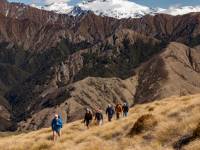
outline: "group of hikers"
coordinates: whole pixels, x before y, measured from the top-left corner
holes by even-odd
[[[121,116],[126,117],[128,116],[129,108],[129,106],[127,102],[123,104],[123,105],[119,103],[116,104],[115,108],[110,104],[108,104],[108,106],[106,110],[106,114],[108,118],[108,121],[111,122],[114,115],[115,114],[116,114],[116,118],[117,120],[120,119]],[[83,121],[87,128],[89,129],[91,123],[93,119],[93,117],[97,125],[101,126],[103,123],[103,113],[101,109],[97,109],[96,108],[94,116],[92,110],[88,108],[86,108],[86,112],[84,117],[84,121]],[[53,140],[56,141],[58,135],[60,138],[61,134],[61,129],[63,125],[63,122],[61,116],[57,114],[56,113],[52,121],[51,125],[53,133]]]

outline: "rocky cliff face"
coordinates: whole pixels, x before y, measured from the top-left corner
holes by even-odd
[[[86,106],[94,108],[99,107],[104,109],[108,103],[122,102],[127,101],[132,105],[134,102],[141,103],[163,97],[167,97],[173,95],[182,95],[200,92],[198,83],[199,77],[199,51],[198,49],[200,33],[200,13],[193,13],[182,16],[172,16],[166,15],[146,16],[140,19],[123,19],[119,20],[107,17],[102,17],[89,13],[83,15],[78,17],[71,17],[64,15],[60,15],[21,4],[0,1],[0,96],[1,116],[5,121],[0,130],[15,129],[35,129],[48,126],[52,113],[57,111],[61,113],[65,122],[74,120],[81,117]]]

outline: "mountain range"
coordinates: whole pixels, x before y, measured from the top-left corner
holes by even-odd
[[[109,103],[114,104],[118,101],[122,103],[128,101],[130,105],[145,103],[174,95],[179,96],[200,93],[200,13],[191,13],[183,15],[174,16],[166,14],[146,15],[140,18],[117,19],[112,17],[97,15],[91,11],[73,16],[40,9],[19,3],[10,3],[4,0],[0,0],[0,107],[0,130],[35,130],[40,128],[49,126],[54,112],[59,112],[62,116],[64,122],[70,122],[82,118],[86,107],[94,109],[98,108],[105,109]]]
[[[41,9],[49,11],[53,11],[57,13],[64,14],[72,15],[75,16],[80,15],[89,11],[90,11],[97,15],[111,17],[119,19],[126,18],[138,18],[142,17],[146,15],[154,15],[163,13],[164,14],[177,15],[181,15],[186,14],[192,12],[200,12],[200,6],[185,6],[181,7],[177,6],[172,6],[166,9],[162,8],[152,8],[135,3],[128,0],[87,0],[77,4],[74,6],[70,6],[65,2],[56,2],[43,6],[38,6],[34,4],[30,5],[32,6]]]

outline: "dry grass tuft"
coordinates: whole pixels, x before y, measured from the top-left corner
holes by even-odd
[[[150,130],[154,128],[157,124],[158,123],[154,116],[151,114],[147,114],[143,115],[139,118],[138,119],[134,124],[134,125],[129,134],[130,136],[134,136],[133,135],[142,133],[144,131]]]

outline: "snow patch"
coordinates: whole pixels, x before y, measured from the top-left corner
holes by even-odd
[[[57,3],[53,3],[49,5],[47,5],[43,8],[48,11],[53,11],[57,13],[66,14],[70,13],[73,9],[73,6],[69,6],[67,3],[61,2],[55,2]]]
[[[9,10],[6,10],[6,18],[8,16],[9,12]]]
[[[168,14],[176,16],[177,15],[182,15],[193,12],[200,12],[200,6],[184,6],[182,7],[170,7],[169,9],[165,9],[157,12],[160,13]]]
[[[73,9],[73,6],[69,6],[67,3],[61,2],[55,2],[57,3],[52,3],[48,5],[43,6],[39,6],[35,4],[31,4],[30,6],[35,8],[44,10],[49,11],[53,11],[60,14],[66,14],[70,13]]]

